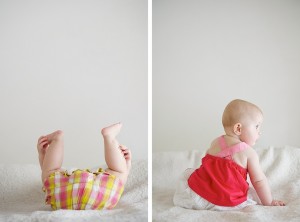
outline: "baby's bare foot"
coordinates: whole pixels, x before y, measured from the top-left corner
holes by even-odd
[[[54,139],[58,138],[58,136],[63,136],[62,131],[58,130],[54,132],[45,136],[41,136],[38,140],[37,144],[37,148],[39,156],[39,161],[41,168],[42,169],[44,158],[49,147],[49,146]]]
[[[58,130],[54,132],[45,136],[41,136],[38,140],[37,147],[39,154],[44,155],[46,151],[50,144],[57,135],[61,135],[62,133],[62,131]]]
[[[49,145],[54,139],[63,134],[63,131],[59,130],[56,131],[52,133],[47,135],[46,136],[48,140],[49,142]]]
[[[101,132],[103,136],[103,137],[107,137],[114,138],[118,135],[121,129],[122,125],[121,123],[118,123],[114,124],[110,126],[106,127],[101,130]]]

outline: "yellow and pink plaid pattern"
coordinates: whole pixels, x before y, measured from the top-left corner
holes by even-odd
[[[70,176],[67,172],[54,172],[44,181],[44,190],[46,193],[46,204],[50,204],[53,209],[69,209],[80,210],[91,209],[95,210],[106,209],[111,209],[116,206],[123,192],[124,188],[122,181],[115,176],[103,171],[102,169],[92,173],[88,170],[74,170]]]

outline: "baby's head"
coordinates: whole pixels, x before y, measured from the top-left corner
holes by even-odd
[[[242,142],[245,142],[250,145],[254,145],[260,134],[260,126],[262,122],[263,118],[263,114],[260,108],[253,104],[243,100],[237,99],[230,102],[226,107],[223,113],[222,121],[224,129],[227,135],[238,137]]]

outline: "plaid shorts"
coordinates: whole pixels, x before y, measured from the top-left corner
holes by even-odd
[[[80,210],[91,209],[95,210],[106,209],[111,209],[116,206],[123,192],[124,188],[122,181],[115,176],[105,172],[101,168],[96,172],[91,172],[88,170],[74,170],[71,175],[66,172],[68,171],[62,172],[59,171],[51,173],[47,179],[45,180],[43,189],[46,194],[46,204],[50,204],[53,209],[67,209]]]

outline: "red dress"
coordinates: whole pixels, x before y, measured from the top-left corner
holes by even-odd
[[[203,198],[212,203],[216,205],[230,207],[238,205],[247,200],[247,194],[249,186],[247,182],[247,170],[236,163],[230,157],[235,153],[239,152],[249,147],[246,143],[243,142],[227,148],[225,141],[224,136],[219,137],[219,141],[222,151],[215,156],[208,154],[202,159],[202,165],[192,173],[188,180],[188,185],[192,190]]]

